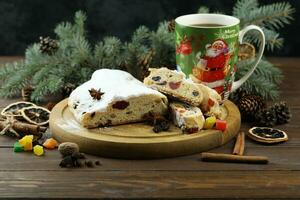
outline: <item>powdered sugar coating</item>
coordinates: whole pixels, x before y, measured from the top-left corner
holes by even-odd
[[[79,122],[85,113],[100,112],[104,112],[109,104],[115,101],[125,100],[132,97],[137,97],[148,94],[153,94],[161,96],[161,98],[166,98],[164,95],[157,91],[149,88],[130,74],[121,70],[101,69],[94,72],[90,80],[84,83],[75,89],[70,95],[68,102],[71,111]],[[100,89],[104,94],[102,95],[100,100],[96,100],[91,97],[89,91],[89,90],[93,88],[97,90]]]

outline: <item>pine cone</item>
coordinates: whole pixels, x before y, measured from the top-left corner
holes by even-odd
[[[76,87],[77,86],[71,83],[66,83],[64,87],[63,88],[62,93],[64,97],[68,97],[71,93]]]
[[[277,119],[275,111],[272,109],[264,109],[260,111],[255,115],[255,120],[258,126],[260,126],[273,127],[276,123]]]
[[[152,50],[151,50],[139,61],[138,65],[140,66],[141,72],[141,80],[142,80],[150,74],[148,73],[150,73],[148,69],[150,66],[152,60],[155,54],[156,53]]]
[[[266,104],[262,97],[255,95],[247,95],[243,97],[239,100],[238,106],[242,116],[242,120],[245,121],[253,121],[255,118],[256,113],[260,111],[262,109],[266,107]]]
[[[56,40],[52,39],[49,37],[44,38],[44,37],[41,36],[39,39],[40,39],[40,49],[41,53],[45,53],[49,55],[51,55],[57,51],[58,49],[58,44]]]
[[[168,31],[170,32],[174,32],[175,28],[175,20],[173,19],[169,21],[168,24]]]
[[[23,101],[31,101],[31,95],[34,90],[32,86],[27,86],[23,88],[22,87],[21,94]]]
[[[241,99],[243,97],[247,95],[250,95],[250,92],[242,88],[238,88],[236,91],[230,94],[230,100],[237,104]]]
[[[271,109],[275,112],[277,119],[276,123],[279,124],[284,124],[289,122],[291,117],[290,109],[289,108],[286,103],[287,102],[278,102],[280,103],[276,103],[272,106],[269,108]]]

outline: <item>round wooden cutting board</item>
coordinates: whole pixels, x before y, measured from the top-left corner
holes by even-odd
[[[50,116],[50,128],[55,138],[61,142],[74,142],[79,145],[81,152],[107,157],[130,159],[147,159],[173,157],[197,153],[217,147],[227,142],[236,136],[240,128],[241,120],[239,110],[232,102],[228,101],[224,102],[224,111],[228,113],[226,119],[227,123],[227,128],[225,132],[223,132],[216,130],[202,130],[197,133],[191,134],[182,134],[181,130],[175,126],[171,126],[170,130],[166,132],[156,133],[152,132],[152,127],[143,123],[136,123],[102,128],[88,129],[81,127],[79,123],[77,122],[68,108],[67,98],[56,105],[53,109]]]

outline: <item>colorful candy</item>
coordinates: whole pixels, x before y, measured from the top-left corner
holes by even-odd
[[[212,129],[214,126],[216,122],[216,117],[212,116],[207,118],[206,117],[204,125],[204,129]]]
[[[33,135],[27,135],[25,136],[21,139],[19,141],[20,145],[23,146],[25,151],[29,151],[33,149],[32,148]]]
[[[44,150],[42,146],[38,145],[35,145],[33,149],[34,154],[38,156],[40,156],[44,154]]]
[[[18,142],[15,142],[14,145],[14,152],[20,152],[24,151],[24,149],[22,145]]]
[[[50,138],[46,140],[43,144],[44,147],[48,149],[54,149],[58,146],[58,142],[54,139],[52,138]]]
[[[227,122],[225,120],[221,120],[217,119],[216,122],[216,129],[218,130],[225,131],[227,126]]]

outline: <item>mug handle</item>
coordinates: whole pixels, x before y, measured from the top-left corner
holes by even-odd
[[[250,25],[246,27],[239,32],[239,43],[243,43],[243,39],[245,34],[249,31],[251,30],[255,30],[259,32],[261,42],[260,43],[259,51],[254,64],[250,70],[240,79],[238,81],[234,81],[232,85],[232,90],[230,91],[234,91],[240,87],[251,75],[253,73],[262,57],[264,51],[265,45],[265,36],[263,30],[259,27],[255,25]]]

